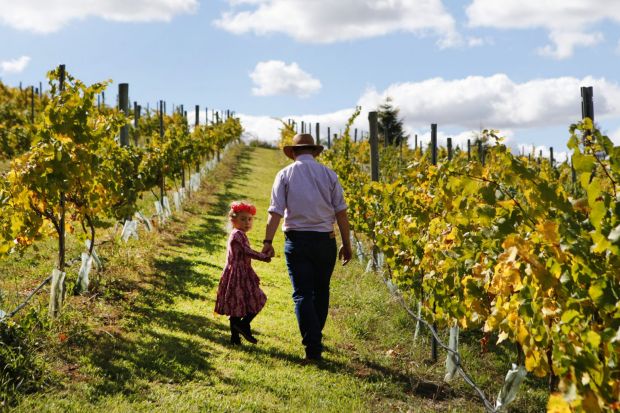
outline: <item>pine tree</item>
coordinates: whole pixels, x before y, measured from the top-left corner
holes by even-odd
[[[385,143],[386,139],[388,144],[397,146],[401,143],[406,144],[408,137],[403,130],[403,121],[398,118],[399,113],[399,109],[394,107],[392,104],[392,99],[388,96],[384,103],[379,108],[378,115],[379,137],[380,141]]]

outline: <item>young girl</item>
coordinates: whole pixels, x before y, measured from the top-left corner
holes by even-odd
[[[216,313],[230,316],[231,344],[240,344],[240,335],[253,344],[257,343],[256,338],[252,335],[250,323],[265,304],[266,296],[259,286],[259,279],[251,266],[251,259],[256,259],[261,261],[270,262],[271,258],[267,255],[253,250],[245,233],[252,228],[253,218],[256,213],[256,209],[253,205],[243,202],[232,202],[228,216],[233,228],[228,240],[227,257],[227,262],[222,274],[218,289],[215,309]]]

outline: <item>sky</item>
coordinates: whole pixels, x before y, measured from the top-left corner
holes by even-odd
[[[328,125],[333,133],[340,131],[358,104],[363,109],[354,126],[361,131],[368,130],[368,111],[375,110],[388,96],[399,109],[407,132],[427,143],[432,122],[438,124],[440,143],[449,135],[460,145],[484,128],[499,129],[514,150],[544,150],[554,146],[557,159],[566,156],[569,125],[581,119],[580,86],[593,86],[595,117],[601,129],[620,145],[620,1],[611,0],[326,0],[0,0],[0,80],[12,86],[45,83],[45,73],[62,62],[70,73],[88,83],[112,79],[109,102],[115,97],[118,83],[129,83],[130,99],[152,107],[160,98],[172,105],[184,104],[192,120],[194,106],[200,105],[202,122],[205,108],[234,110],[243,122],[247,136],[275,142],[278,138],[281,118],[320,124],[323,141]]]

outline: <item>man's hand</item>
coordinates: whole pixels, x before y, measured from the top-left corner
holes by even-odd
[[[351,260],[352,256],[352,251],[350,245],[342,245],[340,248],[338,256],[341,261],[343,266],[345,265]]]
[[[267,254],[270,258],[275,256],[275,251],[271,243],[265,243],[264,242],[263,247],[261,252],[264,254]]]

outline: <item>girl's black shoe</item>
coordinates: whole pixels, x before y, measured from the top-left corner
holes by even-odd
[[[233,345],[239,345],[241,344],[241,340],[238,334],[236,335],[231,335],[230,342]]]
[[[253,344],[257,344],[258,340],[253,336],[251,332],[250,325],[242,322],[234,322],[231,324],[231,328],[246,339],[249,342]]]
[[[231,319],[230,324],[230,333],[231,331],[230,343],[233,345],[237,345],[241,344],[241,341],[239,333],[234,327],[235,321]]]

